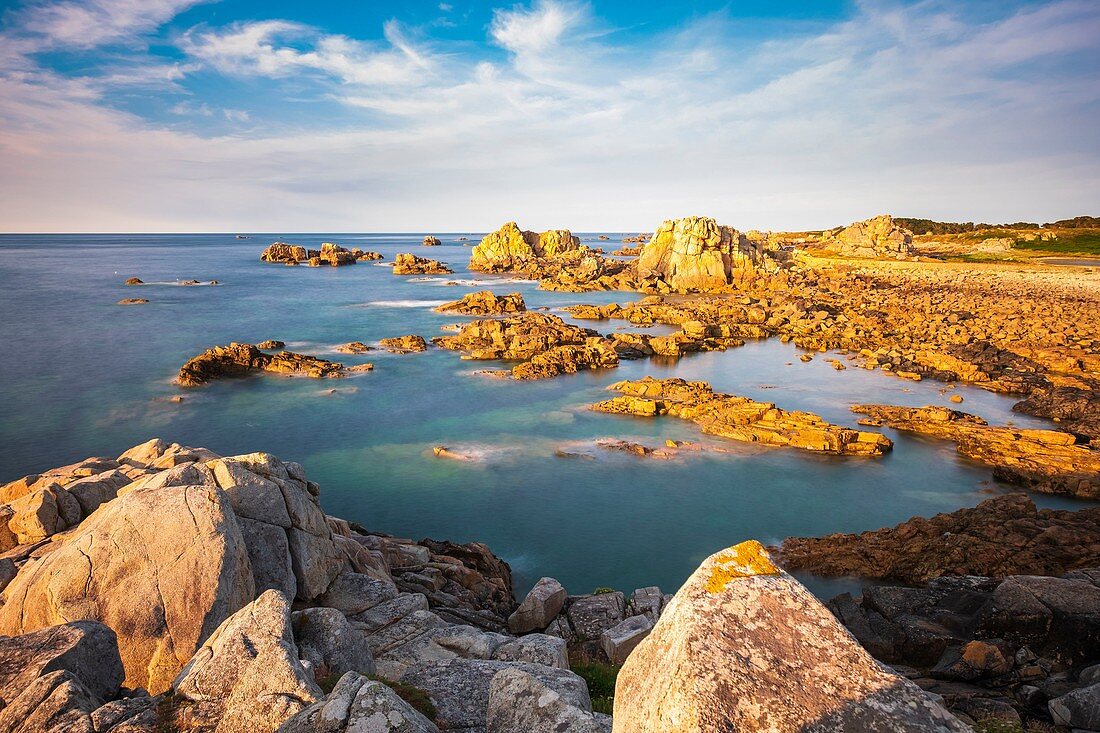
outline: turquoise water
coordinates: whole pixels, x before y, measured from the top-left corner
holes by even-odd
[[[648,420],[592,413],[586,409],[614,381],[648,375],[708,380],[718,389],[776,402],[783,408],[812,410],[837,423],[854,424],[850,403],[949,404],[938,382],[915,383],[855,368],[837,372],[820,357],[800,363],[797,349],[774,340],[678,360],[624,362],[621,368],[535,382],[509,382],[471,374],[494,363],[461,361],[456,353],[438,349],[402,356],[376,352],[353,358],[331,351],[339,343],[415,333],[429,338],[463,317],[433,313],[431,307],[477,289],[522,293],[529,306],[556,309],[577,302],[625,302],[639,296],[625,293],[570,294],[539,291],[535,284],[467,273],[468,248],[447,234],[441,247],[420,247],[423,234],[393,235],[286,235],[285,240],[316,248],[324,240],[392,255],[405,250],[450,262],[457,274],[417,282],[368,263],[342,268],[289,267],[258,262],[259,253],[275,236],[236,240],[230,235],[0,235],[0,302],[4,356],[0,363],[0,481],[93,455],[113,455],[152,436],[229,454],[261,450],[301,462],[320,486],[326,511],[396,535],[483,541],[512,565],[520,594],[542,575],[556,576],[574,593],[608,585],[627,590],[654,583],[673,591],[709,553],[747,538],[776,543],[786,536],[864,530],[977,503],[998,490],[988,469],[958,458],[951,445],[887,432],[897,447],[883,459],[840,459],[791,450],[756,447],[702,437],[691,423],[670,419]],[[376,370],[341,381],[264,376],[182,391],[171,383],[179,365],[213,344],[283,339],[290,349],[354,363],[372,361]],[[669,462],[605,453],[591,445],[602,437],[631,438],[656,444],[668,438],[697,440],[727,448],[731,452],[691,454]],[[962,387],[966,409],[995,422],[1042,425],[1041,421],[1011,413],[1012,399]],[[441,443],[479,458],[472,463],[436,458],[430,448]],[[814,591],[828,595],[843,583],[808,579]],[[172,281],[218,279],[218,286],[180,287]],[[555,457],[559,448],[589,453],[593,460]],[[606,332],[625,325],[621,320],[583,323]],[[1084,504],[1035,495],[1044,507]],[[148,305],[116,306],[123,297],[148,297]],[[153,285],[137,288],[121,284],[134,275]]]

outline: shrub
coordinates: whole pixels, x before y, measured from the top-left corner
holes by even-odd
[[[400,697],[411,706],[430,720],[434,722],[437,715],[437,711],[426,691],[413,685],[393,680],[377,675],[370,675],[369,678],[387,685]]]
[[[616,680],[622,666],[596,662],[585,662],[571,665],[572,671],[584,679],[587,685],[592,701],[593,711],[602,713],[611,714],[613,709],[613,704]]]

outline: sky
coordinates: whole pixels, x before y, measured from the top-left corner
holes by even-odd
[[[664,219],[701,214],[742,229],[793,230],[831,227],[882,213],[955,221],[1047,221],[1100,211],[1100,3],[1095,0],[764,1],[538,0],[510,2],[335,0],[35,0],[0,3],[0,232],[222,232],[487,231],[513,219],[526,229],[650,231]]]

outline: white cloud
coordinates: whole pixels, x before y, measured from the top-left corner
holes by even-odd
[[[227,30],[193,30],[184,35],[181,46],[191,56],[224,73],[280,77],[287,77],[310,71],[322,72],[348,84],[371,86],[388,86],[415,83],[433,67],[430,55],[409,42],[396,21],[386,22],[384,29],[387,46],[379,47],[341,35],[321,35],[306,25],[280,20],[236,24]],[[310,43],[308,50],[301,50],[290,41]]]
[[[0,82],[0,168],[19,173],[0,180],[0,220],[13,229],[195,230],[478,230],[515,217],[528,227],[648,229],[666,217],[702,212],[743,228],[798,228],[834,225],[882,212],[963,220],[1050,219],[1092,211],[1100,186],[1100,144],[1093,133],[1100,92],[1097,51],[1087,41],[1100,35],[1100,6],[1065,0],[975,24],[948,2],[861,5],[853,18],[820,31],[760,43],[734,42],[731,21],[723,14],[702,17],[654,36],[647,46],[619,45],[584,5],[545,1],[496,13],[489,38],[509,52],[506,62],[491,62],[464,44],[426,43],[392,22],[383,43],[371,43],[285,21],[262,21],[219,29],[197,28],[183,38],[190,61],[227,74],[282,80],[308,76],[350,109],[387,115],[363,114],[363,124],[327,125],[324,114],[297,130],[264,133],[263,124],[214,108],[211,115],[254,126],[245,134],[203,138],[108,109],[84,83],[10,65]]]
[[[207,0],[67,0],[63,2],[35,4],[16,14],[17,21],[26,32],[41,36],[44,43],[53,46],[67,46],[75,48],[91,48],[109,42],[131,39],[137,34],[154,30],[180,12]]]

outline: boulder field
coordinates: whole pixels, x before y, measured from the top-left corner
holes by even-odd
[[[386,731],[527,733],[539,731],[763,730],[795,731],[847,729],[964,731],[968,728],[903,677],[875,664],[827,610],[751,541],[709,558],[674,597],[652,588],[571,597],[554,579],[542,578],[518,606],[513,599],[509,567],[482,545],[393,538],[326,515],[300,465],[263,453],[227,457],[154,439],[113,458],[93,458],[0,486],[5,498],[15,500],[46,489],[77,501],[91,481],[102,484],[99,506],[70,520],[62,530],[28,543],[9,537],[0,563],[0,729],[8,731],[148,732],[170,730],[238,732]],[[569,645],[625,664],[619,678],[614,721],[594,711],[585,680],[570,671]],[[1081,716],[1079,701],[1059,699],[1058,715]]]

